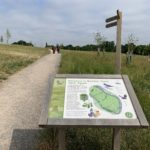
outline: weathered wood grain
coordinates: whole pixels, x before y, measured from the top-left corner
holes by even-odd
[[[96,74],[98,75],[92,74],[56,74],[56,77],[61,78],[86,78],[84,79],[88,78],[91,79],[89,78],[94,79],[122,79],[122,76],[120,75],[112,75],[106,74],[108,75],[104,74]]]
[[[58,131],[58,142],[59,146],[58,144],[58,150],[65,150],[66,148],[66,143],[65,138],[66,140],[65,135],[66,137],[65,132],[65,128],[59,128]]]
[[[46,126],[55,126],[59,127],[63,126],[70,127],[68,126],[75,127],[136,127],[136,126],[140,127],[140,123],[139,123],[138,119],[63,119],[65,118],[59,119],[54,119],[50,118],[49,117],[48,122]]]
[[[118,9],[117,11],[117,15],[118,13],[119,19],[117,21],[117,29],[116,44],[116,52],[115,65],[116,63],[115,68],[115,73],[117,74],[121,74],[121,46],[122,32],[122,11],[121,13]]]
[[[51,75],[49,81],[49,93],[47,93],[47,99],[44,101],[43,99],[43,106],[40,118],[39,122],[39,126],[42,127],[47,124],[48,118],[48,112],[49,104],[51,96],[53,85],[53,80],[55,76],[56,75]]]
[[[120,150],[120,145],[121,133],[120,128],[113,128],[113,137],[112,150]]]
[[[127,75],[123,75],[123,79],[124,81],[128,92],[134,108],[136,112],[137,116],[142,127],[148,127],[149,125],[147,120],[145,116],[141,106],[135,93],[131,83]]]

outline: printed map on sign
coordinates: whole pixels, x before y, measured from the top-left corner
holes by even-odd
[[[52,94],[52,97],[49,112],[49,117],[55,118],[59,117],[66,118],[78,118],[85,119],[83,118],[100,119],[133,119],[137,118],[134,110],[129,96],[124,83],[122,79],[75,79],[73,78],[63,79],[57,78],[59,79],[55,79],[53,89],[55,93]],[[58,95],[63,95],[58,102],[55,98],[57,96],[55,95],[56,91],[62,86],[60,83],[63,81],[63,86],[62,90],[63,88],[62,94],[60,90]],[[52,107],[51,103],[52,104],[57,101],[57,106],[53,107]],[[61,111],[61,115],[57,115],[55,114],[60,114]],[[58,104],[61,102],[61,105]],[[58,84],[57,86],[55,85]],[[54,114],[56,115],[51,115]]]

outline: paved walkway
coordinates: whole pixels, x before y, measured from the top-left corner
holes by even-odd
[[[39,130],[38,126],[42,105],[44,101],[47,97],[47,93],[49,92],[49,82],[50,74],[53,74],[57,72],[57,69],[60,62],[61,55],[56,54],[54,55],[48,55],[43,57],[37,61],[26,68],[17,73],[12,76],[7,80],[0,85],[0,150],[26,150],[35,149],[34,144],[36,138],[35,138]]]

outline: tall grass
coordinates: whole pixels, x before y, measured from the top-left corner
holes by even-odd
[[[114,53],[107,53],[103,56],[102,54],[98,56],[96,52],[89,52],[63,51],[62,56],[62,60],[60,68],[58,73],[81,74],[114,74],[114,62],[115,58]],[[127,74],[129,77],[132,83],[141,105],[150,124],[150,62],[148,62],[147,58],[142,56],[134,56],[132,64],[126,66],[126,56],[122,54],[122,74]],[[112,146],[112,133],[111,129],[100,129],[102,128],[96,129],[91,128],[85,129],[79,128],[77,129],[71,128],[66,130],[67,132],[66,138],[67,146],[67,150],[110,150]],[[145,129],[122,129],[121,150],[150,150],[150,128]]]
[[[59,71],[59,73],[69,73],[71,74],[76,73],[81,74],[85,73],[92,74],[97,74],[102,73],[106,74],[110,73],[114,73],[114,62],[111,60],[114,60],[114,55],[112,53],[108,54],[107,53],[103,56],[104,55],[97,55],[97,53],[89,52],[81,52],[69,51],[65,52],[65,50],[62,55],[62,60],[61,67]],[[109,54],[109,58],[108,56]],[[105,68],[104,66],[105,64]]]

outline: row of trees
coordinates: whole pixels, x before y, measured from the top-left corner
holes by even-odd
[[[108,41],[107,42],[106,37],[104,37],[101,33],[97,32],[96,34],[95,32],[95,36],[94,39],[96,44],[89,44],[82,46],[74,46],[70,44],[69,45],[65,45],[61,44],[59,45],[61,49],[69,50],[73,50],[90,51],[97,51],[98,53],[103,52],[104,54],[105,50],[107,52],[114,52],[116,48],[116,46],[114,42],[115,41]],[[132,34],[131,33],[128,37],[126,44],[122,45],[122,53],[126,53],[131,56],[133,55],[131,54],[146,55],[150,55],[150,44],[146,45],[137,45],[138,39]],[[53,45],[48,45],[47,42],[45,47],[50,47]]]
[[[91,44],[86,45],[82,46],[74,46],[70,44],[65,46],[62,44],[60,45],[59,45],[61,49],[70,50],[74,50],[89,51],[98,51],[98,47],[99,48],[97,45]],[[134,48],[133,49],[133,54],[142,55],[149,55],[150,53],[150,44],[148,45],[138,45],[132,44]],[[103,50],[100,51],[104,52],[102,51],[111,52],[115,52],[115,48],[116,49],[114,41],[107,41],[102,45],[103,49]],[[123,46],[122,44],[122,53],[127,53],[129,49],[128,46],[128,44],[124,44]]]
[[[115,45],[114,41],[107,41],[106,37],[104,37],[100,32],[96,32],[94,38],[96,44],[89,44],[82,46],[76,46],[70,45],[72,44],[66,45],[60,44],[59,46],[61,49],[72,50],[92,51],[98,51],[98,54],[101,50],[104,54],[105,50],[107,52],[114,52],[116,48]],[[150,55],[150,44],[146,45],[137,45],[137,43],[138,39],[132,34],[131,33],[128,37],[127,42],[126,44],[122,45],[122,53],[129,53],[129,55],[135,54],[142,55]],[[32,42],[29,42],[29,43],[22,40],[20,40],[20,41],[12,43],[13,44],[23,45],[28,46],[33,46]],[[9,30],[7,29],[5,33],[6,41],[7,45],[8,44],[11,37],[11,34]],[[4,36],[0,36],[0,42],[3,43],[4,41]],[[45,47],[50,47],[54,45],[49,45],[46,43]]]
[[[89,44],[82,46],[74,46],[70,44],[69,45],[65,45],[61,44],[62,45],[59,45],[61,49],[70,50],[74,50],[89,51],[97,51],[97,50],[99,46],[98,46],[95,44]],[[106,42],[102,44],[101,47],[102,47],[106,50],[105,51],[109,52],[113,52],[115,49],[115,43],[112,41],[104,41]]]
[[[11,44],[17,45],[30,46],[34,46],[31,41],[30,43],[29,41],[29,43],[25,41],[21,40],[17,41],[19,42],[15,42]]]

